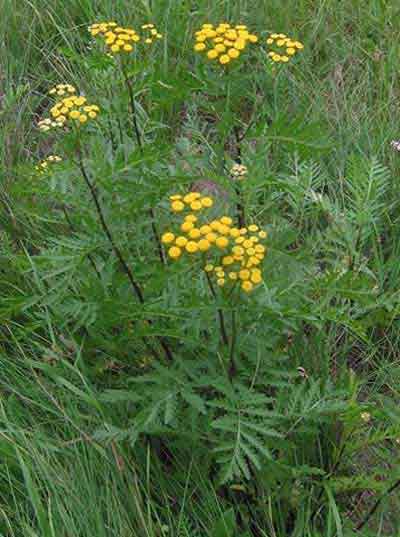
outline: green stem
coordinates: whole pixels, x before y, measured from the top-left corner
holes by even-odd
[[[121,251],[117,245],[106,222],[102,208],[95,188],[90,180],[84,165],[79,137],[78,139],[77,151],[78,155],[78,164],[83,178],[90,192],[97,211],[101,226],[113,250],[123,269],[140,304],[144,305],[145,302],[143,293],[140,286],[136,281],[131,270],[123,256]],[[158,341],[163,349],[166,356],[169,361],[173,361],[173,356],[168,344],[163,337],[157,336]],[[149,325],[153,324],[151,320],[146,320]],[[144,340],[146,342],[145,337]]]
[[[97,195],[96,190],[89,178],[83,163],[82,153],[79,141],[78,143],[78,163],[83,178],[90,192],[97,211],[102,228],[109,241],[114,252],[128,278],[131,284],[133,290],[139,302],[142,304],[144,303],[144,297],[141,288],[134,278],[131,270],[124,258],[118,246],[117,246],[109,228],[105,220],[104,214]]]
[[[138,146],[143,155],[143,144],[137,120],[137,116],[135,100],[133,91],[132,82],[128,75],[124,66],[122,66],[122,71],[127,88],[128,92],[134,129],[135,134]]]
[[[240,179],[235,181],[235,188],[237,199],[236,205],[237,213],[237,219],[239,228],[242,228],[246,226],[246,219],[242,188],[240,184]],[[234,131],[236,142],[236,153],[237,151],[236,161],[238,164],[242,164],[241,151],[241,139],[238,127],[234,127]]]
[[[140,132],[137,120],[137,116],[135,100],[133,91],[132,82],[127,73],[124,66],[121,67],[127,88],[129,97],[130,105],[134,128],[135,135],[140,152],[142,156],[144,152],[143,147],[144,146]],[[165,265],[166,261],[164,253],[158,232],[155,222],[155,214],[154,210],[151,206],[149,209],[149,218],[150,216],[152,230],[155,242],[156,242],[158,253],[161,263]]]
[[[237,338],[237,327],[236,310],[232,308],[231,315],[231,334],[230,353],[229,360],[230,364],[229,369],[229,377],[231,381],[236,374],[237,370],[235,362],[235,350]]]
[[[225,320],[223,312],[218,306],[217,308],[217,313],[218,315],[220,328],[221,336],[223,343],[228,346],[229,345],[229,341],[226,330],[225,324]],[[206,276],[209,287],[215,301],[217,301],[217,296],[210,277],[208,273],[206,271]]]
[[[400,487],[400,479],[398,479],[375,503],[365,516],[357,525],[354,529],[357,531],[361,530],[368,521],[369,521],[373,514],[374,514],[385,497],[389,496],[395,490],[399,487]]]

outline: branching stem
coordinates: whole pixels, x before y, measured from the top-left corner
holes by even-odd
[[[106,222],[104,215],[96,190],[89,177],[84,165],[80,143],[78,138],[77,150],[78,158],[78,164],[83,178],[89,190],[97,211],[101,226],[107,238],[110,243],[114,253],[117,258],[131,285],[133,291],[140,304],[144,305],[144,296],[140,286],[136,281],[131,270],[118,247]],[[157,338],[160,344],[163,349],[168,361],[173,362],[173,355],[166,340],[163,337],[159,336]],[[151,320],[146,320],[149,325],[153,324]],[[148,347],[151,348],[145,338],[144,340]],[[156,351],[151,349],[153,353],[157,356]]]

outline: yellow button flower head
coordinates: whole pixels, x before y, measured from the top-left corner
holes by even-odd
[[[258,269],[252,269],[250,278],[253,284],[258,284],[262,282],[262,278],[261,271]]]
[[[229,239],[225,238],[227,237],[221,236],[223,237],[218,237],[215,241],[216,246],[221,249],[222,249],[226,248],[229,244]]]
[[[182,253],[182,251],[179,247],[175,246],[173,246],[168,250],[168,254],[172,259],[176,259],[180,257]]]
[[[183,236],[178,236],[175,242],[175,244],[179,247],[185,247],[188,241],[188,239],[187,238]]]
[[[195,211],[198,211],[202,209],[203,207],[201,202],[197,200],[195,200],[190,204],[190,208]]]
[[[193,222],[189,221],[185,221],[181,226],[181,230],[186,233],[189,233],[194,227],[194,226]]]
[[[250,33],[245,25],[236,25],[234,27],[227,23],[221,23],[215,27],[213,24],[206,23],[195,34],[195,41],[194,48],[195,52],[205,53],[207,58],[212,61],[217,60],[219,64],[224,66],[229,64],[234,60],[238,59],[243,51],[251,44],[258,43],[258,37],[254,34]]]
[[[208,225],[206,224],[200,227],[200,232],[202,235],[206,235],[212,231],[212,228]]]
[[[179,200],[175,201],[174,200],[171,204],[171,210],[174,212],[180,212],[184,210],[185,206],[183,202]]]
[[[190,241],[186,244],[185,248],[188,253],[196,253],[199,249],[199,248],[197,243],[193,241]]]
[[[171,232],[167,232],[163,234],[161,238],[162,243],[167,244],[172,243],[175,239],[175,235]]]
[[[212,198],[208,197],[204,197],[199,200],[202,205],[204,208],[208,208],[212,207],[213,203],[213,202]]]
[[[299,51],[304,49],[304,46],[301,42],[293,40],[284,34],[273,33],[267,38],[266,42],[268,46],[268,55],[272,62],[277,63],[288,63]]]
[[[211,243],[215,243],[218,237],[215,232],[210,232],[205,235],[205,238]]]
[[[184,202],[189,204],[200,198],[200,194],[197,192],[190,192],[190,193],[184,196],[183,200]]]
[[[253,289],[253,284],[249,281],[243,281],[241,285],[241,288],[247,293],[251,292]]]
[[[236,228],[231,228],[230,232],[230,236],[233,238],[239,238],[240,234],[240,230]]]
[[[199,229],[195,228],[194,228],[190,230],[188,234],[191,239],[196,239],[200,238],[201,234]]]
[[[211,243],[206,239],[201,239],[198,243],[198,247],[201,252],[205,252],[209,250],[211,246]]]
[[[229,226],[232,225],[233,221],[231,217],[225,216],[224,216],[220,218],[220,222],[225,225]]]
[[[223,265],[228,266],[234,263],[234,258],[231,256],[225,256],[224,258],[223,256],[222,263]]]
[[[239,278],[244,281],[249,280],[251,275],[250,271],[246,269],[239,271]]]

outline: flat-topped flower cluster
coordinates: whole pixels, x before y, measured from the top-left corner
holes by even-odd
[[[109,54],[128,53],[133,52],[136,44],[142,41],[147,44],[152,44],[154,41],[162,38],[162,34],[157,29],[153,23],[141,25],[142,35],[133,28],[120,26],[114,21],[107,22],[95,23],[89,26],[88,30],[92,37],[101,37],[106,49]]]
[[[258,37],[254,34],[249,32],[246,25],[240,25],[232,26],[227,23],[220,23],[217,27],[212,24],[203,24],[202,28],[195,33],[195,37],[196,43],[193,49],[197,52],[202,52],[206,53],[208,59],[213,60],[217,60],[222,64],[228,64],[233,60],[239,58],[242,52],[246,49],[249,44],[258,42]]]
[[[202,25],[201,29],[195,32],[195,39],[194,50],[200,53],[204,53],[209,60],[215,60],[224,66],[239,58],[249,45],[257,43],[261,40],[255,33],[249,31],[247,26],[242,24],[234,25],[224,22],[215,25],[207,23]],[[266,40],[268,57],[274,62],[279,62],[286,63],[305,47],[300,41],[294,40],[281,33],[272,33]]]
[[[74,87],[68,84],[59,84],[50,90],[48,94],[60,97],[67,93],[69,95],[58,100],[50,109],[50,118],[41,119],[38,123],[39,130],[48,131],[53,128],[61,127],[65,126],[68,122],[73,122],[77,125],[83,124],[90,120],[95,119],[100,111],[100,108],[94,104],[90,104],[85,96],[77,95]]]
[[[169,230],[162,235],[162,242],[169,247],[168,252],[169,257],[176,260],[185,255],[199,254],[204,264],[204,269],[209,277],[215,276],[217,285],[222,287],[228,284],[236,285],[239,281],[243,291],[248,292],[252,291],[254,286],[262,282],[262,273],[259,267],[265,256],[266,248],[261,242],[267,235],[265,231],[260,230],[258,226],[254,224],[241,228],[235,227],[231,217],[225,215],[219,218],[210,220],[202,215],[203,211],[213,206],[213,199],[208,196],[203,196],[197,192],[191,192],[183,196],[178,194],[170,196],[171,212],[179,213],[187,211],[176,230]]]
[[[268,55],[272,61],[277,63],[281,62],[286,63],[292,58],[300,51],[304,49],[304,45],[299,41],[294,40],[283,34],[272,33],[267,39],[267,43],[273,50],[268,51]]]

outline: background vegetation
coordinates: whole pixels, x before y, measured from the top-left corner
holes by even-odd
[[[0,388],[0,533],[6,536],[123,536],[134,535],[285,536],[400,535],[398,484],[400,447],[399,379],[399,154],[389,146],[399,133],[399,4],[389,0],[184,1],[68,0],[0,0]],[[228,212],[235,206],[235,193],[226,170],[236,157],[232,127],[245,128],[254,110],[258,112],[242,146],[242,157],[250,172],[243,189],[247,213],[269,233],[264,271],[265,284],[240,305],[238,374],[230,383],[217,329],[215,305],[199,272],[182,265],[161,266],[151,245],[152,207],[160,231],[171,225],[166,203],[169,194],[187,190],[197,180],[218,184],[218,207]],[[35,127],[49,105],[48,87],[63,81],[76,85],[105,111],[100,124],[85,140],[86,163],[98,187],[107,222],[146,293],[146,307],[138,305],[107,241],[77,167],[67,159],[51,177],[37,176],[35,165],[50,153],[68,153],[68,142],[41,135]],[[300,58],[274,73],[256,55],[232,78],[230,110],[226,109],[224,80],[193,53],[193,35],[202,23],[223,21],[243,22],[262,35],[275,31],[292,35],[306,44]],[[135,91],[140,127],[147,141],[142,155],[131,136],[126,89],[88,37],[87,25],[108,18],[136,27],[151,20],[166,37],[145,61],[137,61]],[[142,338],[167,338],[175,352],[173,365],[150,357]],[[113,149],[110,132],[120,137]],[[156,320],[150,327],[141,322],[150,317]]]

